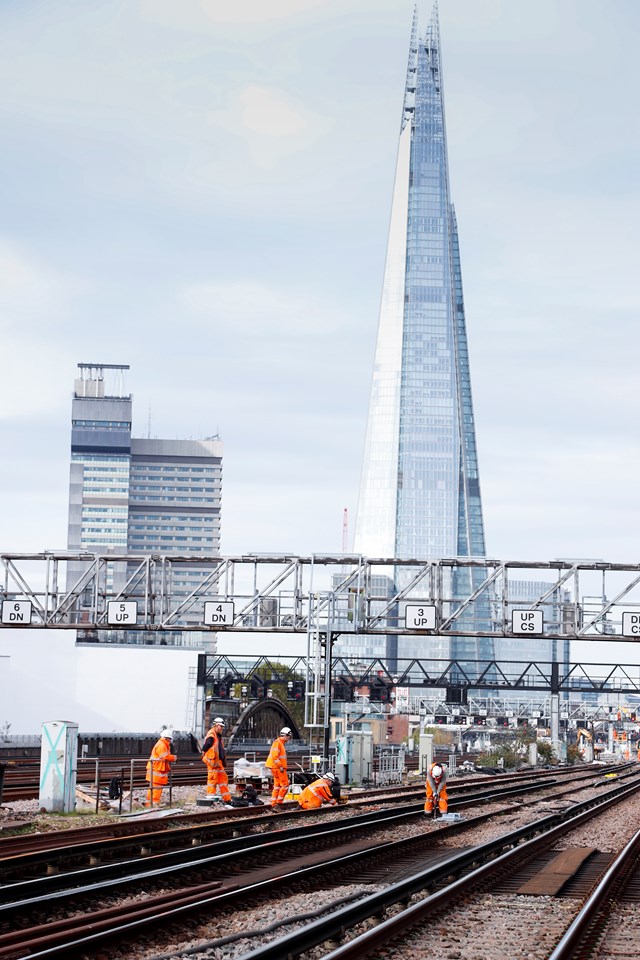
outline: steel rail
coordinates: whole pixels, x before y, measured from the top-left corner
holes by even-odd
[[[199,840],[212,832],[219,833],[242,828],[245,810],[239,809],[235,811],[223,811],[225,819],[174,826],[162,825],[154,831],[151,821],[145,821],[146,829],[140,830],[141,822],[134,822],[132,834],[121,835],[127,824],[104,826],[105,836],[100,838],[96,828],[89,828],[86,837],[65,831],[47,843],[45,833],[31,850],[33,839],[29,836],[23,838],[0,840],[0,878],[18,869],[44,865],[59,869],[67,861],[97,859],[122,850],[126,852],[142,845],[148,850],[154,844],[166,847],[170,842]],[[452,808],[461,808],[531,793],[564,782],[556,776],[539,777],[535,775],[504,785],[500,778],[487,789],[477,789],[477,784],[459,784],[459,792],[451,792],[449,803]],[[307,836],[315,832],[347,833],[361,826],[368,826],[379,821],[409,819],[422,812],[423,802],[408,804],[352,816],[348,821],[338,820],[316,824],[312,827],[301,825],[278,831],[279,839]],[[31,896],[60,890],[62,884],[72,884],[76,877],[87,878],[88,868],[82,867],[23,881],[5,882],[0,888],[0,901],[22,889],[29,891]],[[147,855],[144,859],[124,860],[94,866],[91,871],[106,878],[117,876],[122,882],[135,881],[136,873],[122,876],[122,869],[132,870],[138,863],[144,869],[151,859]],[[252,836],[203,843],[197,850],[202,859],[218,844],[224,844],[227,851],[264,846],[264,842]],[[194,848],[183,844],[180,849],[155,853],[153,858],[181,869],[183,857],[191,865],[194,857]],[[250,830],[257,825],[274,825],[273,813],[249,808],[244,825]],[[583,771],[563,781],[571,785],[564,793],[575,792],[575,781],[591,779],[592,773]],[[420,787],[413,791],[420,798],[424,790]],[[298,808],[290,812],[298,817],[302,812]],[[378,797],[371,802],[378,804],[384,802]],[[397,797],[389,797],[389,803],[397,802]],[[56,847],[52,845],[61,841],[63,845]],[[630,768],[629,777],[636,769]],[[116,825],[118,835],[113,836]]]
[[[478,882],[488,879],[492,874],[511,867],[515,861],[528,855],[535,856],[539,850],[615,804],[640,791],[640,784],[618,788],[606,797],[581,802],[568,810],[568,815],[556,814],[517,829],[511,833],[453,857],[441,865],[427,869],[368,897],[304,928],[241,956],[236,960],[294,960],[319,944],[342,936],[344,932],[359,923],[381,915],[387,908],[406,902],[419,891],[430,888],[452,875],[470,867],[471,872],[463,876],[340,947],[325,956],[324,960],[362,960],[380,947],[389,947],[390,942],[403,936],[407,930],[422,923],[432,914],[449,906],[456,897],[468,891]],[[484,860],[490,861],[478,867],[477,862]]]
[[[58,941],[51,947],[51,938],[56,935],[52,929],[44,930],[38,942],[29,940],[29,959],[59,957],[70,958],[108,940],[126,938],[157,924],[174,923],[185,917],[212,909],[216,912],[281,888],[335,874],[344,879],[345,871],[372,855],[372,849],[368,849],[345,855],[317,865],[295,869],[291,872],[230,890],[212,896],[202,892],[175,903],[170,906],[142,903],[128,908],[127,919],[117,910],[116,928],[113,917],[97,922],[93,915],[85,921],[91,933],[68,939],[68,921],[62,922],[67,928]],[[402,888],[400,895],[392,893],[390,902],[394,903],[409,896],[416,890],[440,881],[455,872],[476,867],[479,851],[485,851],[489,857],[495,857],[502,849],[514,847],[521,841],[551,828],[551,832],[543,835],[543,842],[548,837],[554,838],[553,826],[557,824],[563,833],[593,814],[593,808],[603,809],[640,789],[640,783],[633,786],[618,787],[605,798],[591,799],[511,832],[498,839],[450,858],[439,867],[433,867],[389,888],[392,892]],[[416,838],[412,837],[377,847],[375,852],[387,858],[392,852],[415,846]],[[15,946],[0,947],[0,957],[15,957]],[[280,960],[289,955],[278,942],[277,952],[270,954],[273,960]],[[25,940],[18,935],[12,942],[26,947]],[[327,933],[314,940],[312,945],[327,938]],[[584,809],[584,813],[575,816],[575,812]],[[261,955],[254,951],[250,957]],[[381,910],[378,904],[373,912]],[[37,950],[48,943],[44,950]],[[565,821],[572,821],[565,827]]]
[[[167,869],[182,869],[183,857],[189,865],[194,859],[193,842],[200,842],[199,853],[203,858],[223,843],[227,851],[261,848],[265,841],[253,834],[242,838],[224,839],[208,839],[211,835],[245,828],[251,831],[255,826],[274,825],[273,813],[249,808],[223,812],[225,819],[199,821],[175,825],[140,821],[131,823],[131,833],[124,833],[129,824],[121,822],[100,828],[87,828],[87,832],[56,834],[48,844],[46,834],[36,839],[30,837],[0,839],[0,876],[6,879],[0,890],[0,901],[23,889],[30,897],[48,894],[74,884],[78,878],[86,882],[88,868],[77,866],[63,874],[57,873],[21,881],[10,881],[10,875],[21,869],[28,869],[42,865],[59,869],[66,861],[97,860],[122,851],[119,861],[95,865],[91,872],[106,879],[115,876],[123,883],[134,882],[149,864],[150,856],[132,861],[121,858],[133,849],[144,846],[147,851],[155,845],[160,847],[182,842],[181,849],[158,852],[152,856],[158,863],[167,862]],[[576,775],[564,778],[534,776],[504,785],[499,777],[486,789],[477,790],[477,784],[459,784],[457,792],[450,795],[450,806],[455,809],[534,792],[549,786],[569,784],[571,792],[576,789],[576,781],[592,779],[592,771],[581,771]],[[279,839],[296,838],[322,832],[344,833],[382,821],[409,819],[422,811],[422,803],[408,804],[409,796],[402,805],[353,816],[348,821],[338,820],[308,826],[303,824],[278,831]],[[122,869],[132,870],[138,863],[142,870],[123,876]],[[631,776],[636,772],[634,764],[623,776]],[[423,788],[416,788],[414,795],[421,796]],[[302,813],[297,809],[290,812],[297,817]],[[396,803],[397,797],[390,797],[389,802]]]
[[[580,911],[550,955],[548,960],[572,960],[602,913],[604,908],[616,895],[625,881],[629,872],[637,862],[640,855],[640,829],[631,839],[615,859],[587,899]]]
[[[341,874],[345,867],[352,866],[371,854],[370,849],[347,855],[316,866],[297,868],[293,872],[209,897],[200,895],[186,903],[158,909],[143,903],[130,908],[137,915],[132,919],[126,919],[121,915],[117,916],[115,929],[113,919],[99,923],[89,917],[85,922],[90,932],[69,940],[67,932],[60,934],[60,942],[39,951],[38,945],[44,945],[52,931],[44,932],[39,941],[29,941],[29,959],[60,957],[69,958],[85,953],[88,947],[101,945],[107,940],[128,938],[158,923],[174,923],[182,918],[206,911],[210,906],[216,911],[262,894],[304,879],[316,879],[324,874]],[[490,857],[495,857],[501,849],[515,846],[522,840],[570,819],[575,823],[581,816],[571,818],[571,812],[585,808],[584,817],[591,815],[593,806],[604,809],[614,802],[640,788],[637,784],[634,788],[618,788],[607,797],[586,801],[566,811],[546,817],[471,851],[451,857],[439,868],[423,871],[391,889],[404,888],[399,899],[406,899],[407,891],[413,882],[420,890],[424,885],[424,879],[431,883],[450,875],[454,866],[473,868],[477,862],[478,850],[487,850]],[[376,848],[386,854],[415,844],[415,838],[407,838]],[[0,956],[15,956],[15,946],[8,945],[0,950]],[[279,960],[290,955],[279,946],[275,953],[270,954],[274,960]],[[327,938],[324,933],[315,943]],[[394,894],[391,902],[398,902]]]
[[[376,825],[401,823],[423,813],[423,806],[422,802],[353,816],[346,822],[342,819],[281,829],[267,840],[264,834],[255,834],[159,853],[137,858],[72,870],[62,874],[54,873],[32,879],[3,884],[0,888],[0,918],[7,912],[47,901],[52,897],[74,896],[115,885],[121,888],[126,884],[155,879],[192,869],[201,869],[205,866],[218,868],[241,857],[251,857],[268,847],[273,854],[281,853],[311,837],[320,838],[351,837]],[[491,801],[537,791],[541,785],[535,781],[528,784],[519,784],[481,792],[474,797],[467,797],[452,806]],[[14,860],[29,864],[51,862],[51,850],[29,853]],[[274,814],[269,814],[264,818],[251,818],[250,825],[262,822],[274,825]],[[135,837],[132,842],[148,847],[151,837]],[[546,780],[545,785],[555,786],[556,780]],[[163,831],[159,836],[161,843],[167,834]],[[6,864],[10,867],[14,858],[9,857]],[[125,841],[114,839],[113,846]]]

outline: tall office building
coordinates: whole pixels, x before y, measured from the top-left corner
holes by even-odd
[[[354,551],[369,557],[427,560],[439,558],[485,556],[485,547],[456,218],[450,195],[438,16],[436,7],[421,39],[414,16],[404,98],[379,324],[354,543]],[[371,656],[425,657],[425,639],[408,637],[377,639],[369,637],[360,651],[358,638],[343,638],[340,649]],[[489,660],[493,655],[493,641],[461,637],[450,640],[429,638],[428,656]],[[461,597],[484,576],[469,574],[452,578],[451,595]],[[389,568],[397,587],[402,585],[402,567]]]
[[[68,548],[104,554],[155,554],[168,556],[209,557],[219,555],[223,444],[217,437],[204,440],[169,440],[132,437],[132,398],[124,386],[128,365],[80,364],[73,394],[68,539]],[[105,642],[158,643],[211,647],[211,634],[196,632],[102,632],[84,638]],[[189,596],[211,568],[204,560],[202,566],[172,564],[173,580],[167,585],[174,603]],[[122,586],[130,572],[123,563],[112,568],[105,588],[110,592]],[[201,607],[196,606],[184,612],[181,622],[201,623]],[[67,587],[80,577],[85,567],[80,561],[69,566]]]

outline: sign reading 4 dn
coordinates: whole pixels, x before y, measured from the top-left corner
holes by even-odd
[[[232,626],[234,621],[234,602],[230,601],[205,601],[204,606],[204,624],[212,626]]]

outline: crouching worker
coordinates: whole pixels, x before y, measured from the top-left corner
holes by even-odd
[[[214,796],[217,788],[224,803],[230,804],[231,798],[228,782],[228,777],[225,770],[226,753],[223,741],[223,734],[225,726],[224,718],[216,717],[207,733],[202,748],[202,759],[207,767],[207,796]]]
[[[309,784],[301,793],[298,798],[298,803],[302,809],[316,809],[321,807],[325,803],[333,806],[338,805],[332,788],[337,779],[333,773],[327,772],[323,776]]]
[[[161,801],[163,788],[168,784],[171,764],[178,758],[172,753],[173,730],[164,728],[160,733],[160,737],[152,749],[150,757],[146,767],[146,779],[149,784],[145,806],[158,805]]]
[[[446,769],[442,764],[435,762],[428,769],[426,781],[426,799],[424,807],[425,814],[431,814],[434,809],[434,802],[437,800],[439,812],[442,814],[447,813],[448,807],[448,800],[446,788],[446,782],[447,778]]]

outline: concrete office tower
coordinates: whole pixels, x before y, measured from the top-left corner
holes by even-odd
[[[131,436],[132,398],[124,386],[128,365],[80,364],[73,395],[68,540],[68,549],[104,553],[124,553],[214,557],[219,554],[223,447],[220,439],[188,440],[139,439]],[[195,632],[157,633],[109,631],[84,637],[104,642],[153,643],[211,648],[211,634]],[[171,588],[173,600],[183,598],[207,575],[207,563],[199,567],[175,567]],[[106,586],[109,591],[121,586],[128,572],[124,563]],[[201,622],[201,605],[196,604],[183,618],[194,623]],[[84,570],[81,563],[69,566],[68,588]]]
[[[436,7],[422,39],[418,39],[417,20],[414,16],[405,89],[382,297],[354,543],[354,551],[369,557],[425,560],[448,557],[485,556],[485,547],[457,228],[450,194],[438,17]],[[429,655],[437,657],[491,658],[493,644],[462,637],[451,641],[429,640]],[[423,638],[400,637],[396,651],[399,656],[426,656]],[[382,639],[369,638],[363,655],[394,655],[395,640],[390,636],[382,647]],[[453,596],[461,596],[481,579],[468,575],[449,586]],[[389,568],[397,586],[403,585],[402,567]]]

